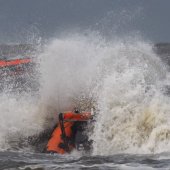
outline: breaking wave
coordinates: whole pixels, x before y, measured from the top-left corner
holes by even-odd
[[[93,154],[106,155],[118,153],[148,153],[165,152],[170,145],[170,128],[169,124],[170,102],[166,89],[169,83],[169,73],[167,67],[154,52],[152,44],[138,39],[124,39],[108,41],[96,34],[83,35],[77,34],[73,34],[54,39],[43,47],[43,51],[38,55],[40,78],[40,88],[38,97],[22,96],[18,98],[5,95],[1,95],[0,113],[1,111],[0,126],[2,130],[0,136],[0,144],[1,148],[10,148],[7,136],[28,136],[37,134],[48,127],[52,126],[57,120],[57,113],[61,111],[69,110],[78,105],[83,110],[88,110],[95,107],[95,120],[93,131],[89,136],[93,141]]]
[[[97,90],[97,109],[96,121],[94,131],[92,138],[94,140],[93,153],[96,154],[105,155],[119,153],[150,153],[165,152],[170,146],[170,136],[169,115],[170,111],[169,102],[169,97],[166,90],[169,81],[168,78],[169,74],[166,67],[156,55],[153,51],[151,45],[143,42],[137,42],[134,44],[119,44],[109,46],[111,51],[110,56],[105,56],[102,67],[106,68],[105,75],[101,80],[102,84]]]
[[[59,110],[64,110],[69,109],[78,104],[84,110],[94,106],[96,112],[94,130],[90,137],[94,141],[93,146],[93,154],[98,154],[105,155],[124,152],[137,153],[151,153],[167,151],[167,146],[170,145],[169,139],[170,133],[169,122],[169,115],[170,111],[169,102],[169,97],[166,93],[166,88],[169,82],[168,77],[169,75],[167,67],[154,52],[152,44],[141,40],[133,39],[107,41],[96,35],[87,36],[77,35],[73,35],[65,38],[56,39],[46,46],[45,51],[41,57],[43,58],[42,66],[43,70],[42,75],[43,84],[41,93],[48,104]]]

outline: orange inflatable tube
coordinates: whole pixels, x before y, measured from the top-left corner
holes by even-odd
[[[0,60],[0,67],[14,66],[17,65],[30,63],[31,61],[32,60],[28,58],[26,59],[18,59],[6,61],[7,60]]]

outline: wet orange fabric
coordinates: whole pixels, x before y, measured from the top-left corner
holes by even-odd
[[[87,120],[91,117],[91,113],[87,112],[86,113],[78,114],[71,112],[65,112],[67,113],[63,113],[64,124],[65,132],[65,133],[67,137],[71,137],[72,135],[72,129],[71,129],[74,124],[75,121],[83,121]],[[66,151],[58,146],[60,145],[58,144],[63,143],[63,140],[61,136],[62,134],[60,124],[58,124],[58,125],[53,132],[49,141],[48,142],[47,147],[47,151],[51,151],[56,152],[62,154],[66,153]],[[72,150],[74,146],[73,145],[69,145],[70,152]]]
[[[90,119],[91,115],[91,113],[89,112],[84,112],[80,114],[77,114],[73,112],[66,112],[68,113],[64,113],[63,117],[64,121],[70,121],[68,120],[72,121],[70,120],[75,121],[84,121]]]
[[[53,132],[51,137],[49,141],[48,142],[47,147],[47,151],[51,151],[56,152],[62,154],[64,154],[66,151],[58,146],[60,145],[58,144],[63,143],[63,139],[61,137],[62,133],[61,130],[60,125],[58,125]],[[71,137],[72,136],[72,132],[71,128],[74,123],[75,122],[64,122],[65,132],[65,133],[67,137]],[[74,147],[70,145],[69,148],[70,150]]]

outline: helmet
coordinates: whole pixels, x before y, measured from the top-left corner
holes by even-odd
[[[75,107],[74,109],[74,113],[80,113],[80,111],[78,107]]]

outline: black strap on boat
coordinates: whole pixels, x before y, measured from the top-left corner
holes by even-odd
[[[67,138],[65,131],[64,122],[63,118],[63,114],[61,112],[59,115],[59,121],[62,135],[61,136],[63,140],[64,144],[64,148],[66,152],[70,152]]]

